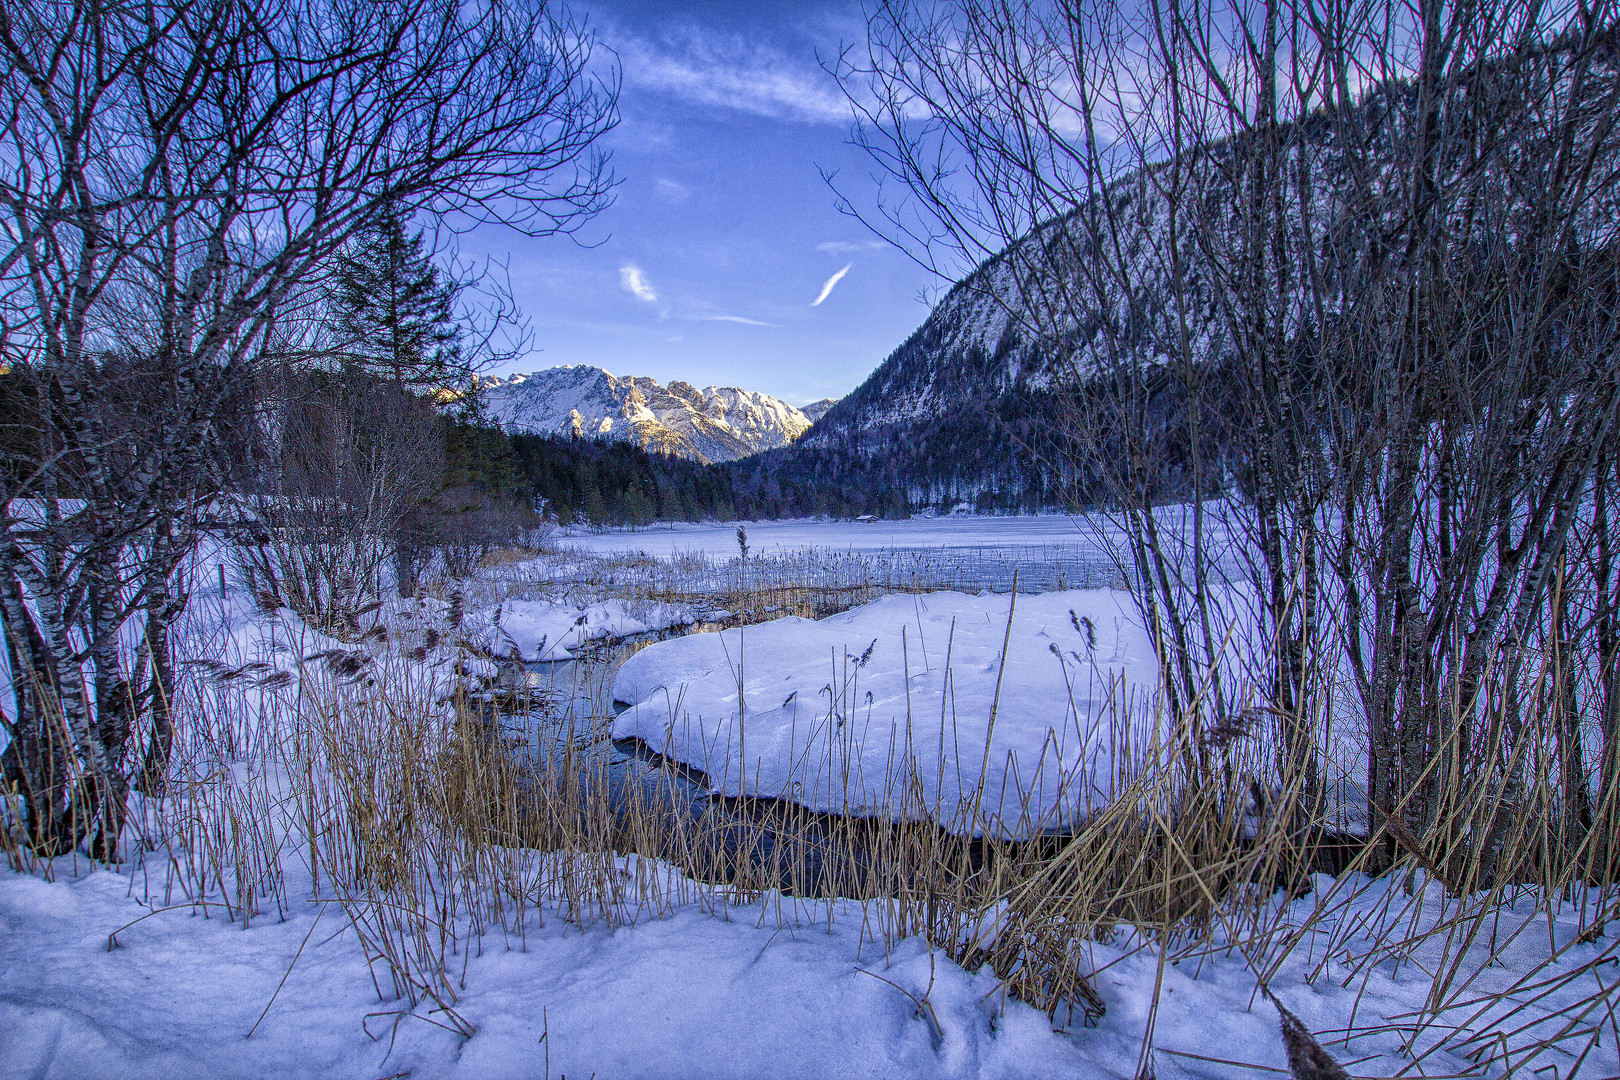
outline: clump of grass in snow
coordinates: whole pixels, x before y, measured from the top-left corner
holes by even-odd
[[[1119,576],[1112,564],[1086,562],[1080,548],[1010,552],[1000,548],[923,550],[851,551],[824,548],[754,551],[725,560],[690,552],[663,559],[641,554],[598,555],[564,547],[541,552],[529,560],[510,558],[485,567],[470,584],[477,604],[490,607],[504,599],[623,601],[634,616],[655,605],[676,605],[692,611],[699,622],[714,627],[743,625],[788,615],[821,618],[890,594],[949,590],[973,592],[1007,590],[1016,571],[1030,558],[1047,567],[1048,584],[1059,589],[1113,585]]]

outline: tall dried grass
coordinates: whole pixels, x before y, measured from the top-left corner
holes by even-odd
[[[1291,959],[1347,987],[1416,963],[1434,978],[1422,1008],[1331,1034],[1347,1054],[1372,1034],[1399,1035],[1416,1076],[1442,1050],[1509,1073],[1586,1059],[1615,1018],[1609,991],[1563,993],[1620,959],[1620,940],[1604,932],[1620,915],[1615,856],[1620,794],[1583,776],[1592,800],[1591,827],[1572,836],[1562,803],[1571,787],[1557,748],[1470,737],[1476,765],[1450,782],[1444,811],[1415,836],[1398,813],[1351,837],[1328,829],[1323,790],[1359,790],[1354,777],[1330,774],[1319,782],[1291,772],[1278,748],[1286,718],[1258,712],[1214,741],[1172,737],[1140,701],[1111,718],[1110,731],[1149,741],[1119,748],[1113,801],[1064,833],[998,839],[980,799],[945,821],[920,802],[918,777],[896,769],[883,799],[855,814],[818,813],[778,800],[695,797],[690,777],[672,763],[616,765],[605,746],[605,677],[591,668],[522,725],[424,673],[404,655],[382,654],[358,672],[311,668],[290,684],[237,669],[197,670],[174,695],[176,749],[162,794],[136,800],[125,854],[151,905],[186,904],[242,922],[288,908],[288,860],[307,863],[317,901],[341,909],[365,948],[379,995],[396,1009],[470,1035],[473,1026],[456,1010],[469,957],[492,940],[521,947],[529,929],[555,917],[583,926],[658,918],[690,903],[798,925],[859,915],[884,948],[919,935],[969,969],[990,964],[1009,994],[1046,1011],[1061,1025],[1096,1019],[1108,1003],[1097,983],[1097,942],[1168,965],[1221,952],[1240,957],[1263,989]],[[1567,707],[1572,698],[1553,665],[1513,693],[1518,715]],[[1482,989],[1516,941],[1543,932],[1550,946],[1503,991]],[[34,859],[7,831],[0,842],[19,868]],[[1577,942],[1602,946],[1574,967],[1564,962]],[[1576,934],[1557,938],[1554,923],[1574,912]],[[1455,740],[1479,728],[1477,717],[1453,725]]]
[[[1084,588],[1117,585],[1120,577],[1116,565],[1085,545],[851,551],[823,547],[775,550],[724,559],[693,551],[666,558],[641,554],[596,554],[564,546],[512,551],[488,561],[473,582],[435,582],[441,590],[467,589],[473,602],[490,605],[511,598],[559,601],[620,599],[634,615],[654,605],[675,605],[692,612],[699,623],[715,627],[739,626],[788,615],[819,618],[895,593],[1008,591],[1016,575],[1024,574],[1024,588]],[[1032,581],[1031,565],[1041,568]]]

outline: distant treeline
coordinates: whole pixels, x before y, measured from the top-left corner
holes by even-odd
[[[1027,512],[1069,505],[1094,493],[1074,471],[1074,455],[1060,444],[1057,403],[1042,395],[1009,395],[967,415],[938,418],[924,431],[915,427],[878,430],[818,446],[795,445],[728,462],[704,464],[619,441],[522,434],[508,436],[491,427],[461,428],[460,441],[477,440],[482,459],[511,463],[494,467],[502,479],[535,498],[541,512],[563,524],[622,525],[657,521],[754,520],[799,517],[855,518],[866,514],[893,519],[928,509],[944,513],[961,508],[983,513]]]
[[[424,398],[418,406],[438,433],[421,448],[424,466],[440,474],[429,487],[459,512],[506,504],[528,504],[563,524],[622,525],[667,521],[766,519],[797,517],[906,517],[923,503],[910,499],[898,470],[866,455],[823,450],[777,451],[737,461],[706,465],[621,442],[532,435],[508,435],[497,427],[464,416],[437,415]],[[19,485],[29,473],[43,428],[34,393],[14,372],[0,370],[0,479]],[[240,433],[225,443],[238,491],[270,491],[274,472],[265,468],[264,435],[250,422],[251,410],[245,410]],[[82,496],[75,471],[61,468],[57,491],[68,498]],[[331,379],[317,371],[304,377],[294,398],[301,401]],[[427,429],[417,424],[412,438],[420,438]],[[383,424],[398,435],[398,424]]]
[[[499,504],[530,506],[564,524],[621,525],[668,521],[767,519],[794,517],[905,517],[924,510],[1008,513],[1092,504],[1106,500],[1091,466],[1097,457],[1122,452],[1106,432],[1077,423],[1074,418],[1099,415],[1095,387],[1065,395],[1015,391],[929,421],[879,426],[866,431],[833,428],[833,439],[781,448],[736,461],[704,464],[619,441],[509,434],[473,415],[437,415],[438,446],[422,450],[441,474],[433,488],[462,510]],[[41,426],[33,399],[14,374],[0,372],[0,476],[21,482]],[[226,441],[242,490],[267,490],[262,439],[245,409],[240,437]],[[1181,496],[1178,479],[1186,468],[1187,450],[1167,438],[1160,499]],[[336,376],[317,372],[303,374],[295,399],[307,398]],[[1172,398],[1156,385],[1150,395],[1156,413],[1174,413]],[[58,487],[63,495],[80,495],[73,470],[62,469]],[[1218,447],[1206,453],[1209,475],[1223,475]],[[431,415],[434,408],[423,398],[419,409]]]
[[[911,509],[902,487],[869,483],[865,477],[846,477],[834,469],[781,468],[773,454],[709,465],[646,450],[624,442],[530,435],[508,436],[515,469],[522,482],[542,504],[544,512],[563,524],[586,523],[599,525],[644,524],[653,521],[763,519],[816,516],[849,517],[871,514],[887,517],[907,517]]]

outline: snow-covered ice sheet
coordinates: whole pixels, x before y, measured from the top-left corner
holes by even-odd
[[[790,520],[742,523],[751,552],[811,548],[865,551],[925,548],[1039,546],[1093,547],[1100,520],[1054,514],[994,517],[984,516],[916,517],[910,519],[864,523],[845,521]],[[694,524],[678,523],[642,528],[554,535],[551,542],[600,554],[641,552],[664,557],[687,553],[723,558],[738,555],[737,522]]]
[[[1145,738],[1158,666],[1126,593],[1085,589],[1015,597],[956,593],[892,595],[820,621],[795,618],[657,643],[628,658],[616,677],[612,697],[629,707],[614,720],[614,738],[637,738],[653,750],[705,772],[717,792],[786,798],[816,809],[884,816],[932,814],[978,832],[970,808],[982,807],[983,827],[1009,836],[1065,826],[1112,791],[1117,768],[1129,761],[1126,737]]]

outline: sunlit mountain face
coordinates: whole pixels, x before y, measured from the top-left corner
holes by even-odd
[[[572,366],[485,380],[482,395],[485,414],[510,434],[533,434],[630,442],[649,450],[707,463],[730,460],[789,445],[811,427],[813,417],[769,395],[733,387],[696,387],[675,379],[666,385],[650,377],[618,376],[593,366]],[[823,414],[832,402],[818,402],[816,416]]]

